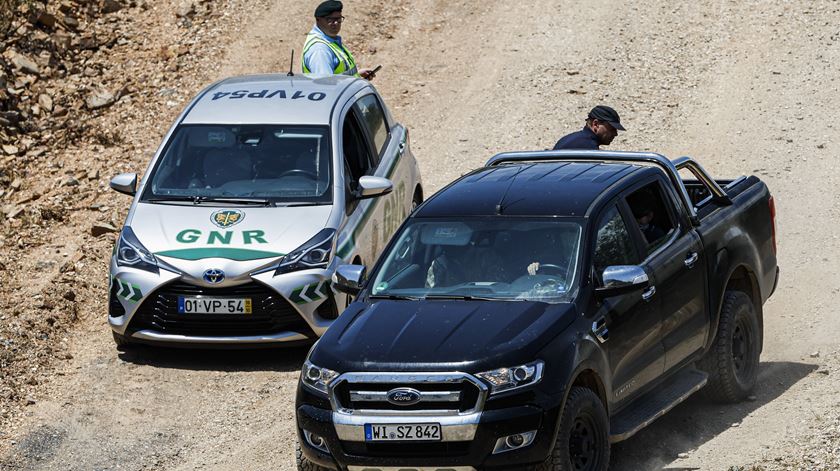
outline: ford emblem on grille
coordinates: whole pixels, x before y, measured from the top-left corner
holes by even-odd
[[[204,272],[203,277],[204,280],[209,283],[216,284],[223,282],[225,278],[225,274],[222,270],[218,269],[209,269]]]
[[[416,404],[421,400],[421,392],[412,388],[403,387],[390,390],[386,396],[387,401],[392,404],[402,406],[408,406]]]

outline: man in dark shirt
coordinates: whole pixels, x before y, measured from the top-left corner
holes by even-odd
[[[586,120],[586,124],[583,130],[569,134],[561,138],[555,145],[553,150],[568,149],[579,149],[598,150],[600,145],[609,145],[616,136],[619,130],[623,131],[626,129],[621,125],[619,115],[613,108],[603,105],[598,105],[590,111]]]

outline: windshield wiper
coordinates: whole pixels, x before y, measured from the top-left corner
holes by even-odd
[[[238,204],[257,204],[265,206],[271,206],[275,204],[270,200],[265,198],[249,197],[222,197],[202,196],[198,196],[194,202],[196,204],[207,202],[216,202]]]
[[[514,299],[500,298],[479,296],[467,295],[443,294],[429,294],[423,297],[423,299],[428,300],[473,300],[496,301],[519,301],[518,299]]]
[[[400,300],[419,300],[420,298],[414,296],[410,296],[390,294],[380,294],[378,295],[370,295],[369,297],[372,299],[379,299]]]
[[[173,195],[170,196],[165,196],[153,197],[145,199],[144,201],[151,202],[195,202],[195,196]]]
[[[331,204],[326,202],[279,202],[274,205],[282,207],[290,207],[311,206],[315,206],[320,205]]]
[[[204,203],[213,202],[236,204],[256,204],[266,206],[270,206],[274,205],[272,201],[264,198],[232,197],[219,197],[201,196],[195,195],[191,196],[183,195],[172,195],[168,196],[161,196],[149,198],[144,201],[151,202],[190,202],[196,205]]]

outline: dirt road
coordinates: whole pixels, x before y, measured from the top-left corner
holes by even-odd
[[[840,221],[840,167],[835,162],[840,146],[835,110],[840,109],[840,7],[832,1],[794,2],[779,0],[669,2],[660,0],[582,3],[563,0],[536,0],[527,4],[500,1],[430,0],[380,2],[360,0],[348,4],[343,34],[362,65],[384,64],[375,84],[391,106],[393,114],[411,129],[413,146],[429,193],[502,150],[550,148],[559,136],[580,127],[587,109],[602,102],[618,109],[626,128],[610,148],[659,151],[669,156],[693,155],[711,172],[724,178],[756,173],[771,187],[778,209],[781,280],[778,291],[765,307],[765,343],[755,400],[724,407],[692,399],[614,449],[612,469],[726,469],[743,466],[838,469],[839,441],[819,441],[840,429],[840,328],[835,309],[840,283],[840,242],[834,228]],[[57,251],[87,254],[79,275],[88,295],[75,298],[79,318],[58,341],[69,354],[44,376],[35,372],[29,401],[20,400],[0,431],[0,469],[293,469],[294,430],[293,396],[304,351],[202,352],[141,349],[124,355],[115,352],[106,323],[107,258],[112,241],[93,238],[84,229],[103,215],[87,211],[72,225],[54,228],[46,243],[11,254],[9,246],[0,248],[19,276],[6,280],[5,291],[37,296],[52,280],[38,276],[37,261]],[[102,184],[119,168],[140,171],[185,100],[214,78],[235,74],[287,70],[290,48],[299,49],[310,22],[311,2],[242,0],[218,7],[219,16],[198,32],[175,22],[176,3],[162,2],[141,19],[153,45],[190,38],[198,65],[184,68],[167,95],[152,93],[121,106],[133,119],[100,116],[94,123],[123,129],[123,143],[107,148],[83,146],[66,151],[80,166],[102,168]],[[130,201],[99,188],[94,201],[109,205],[111,218],[119,225]],[[35,173],[28,178],[51,181],[52,176]]]

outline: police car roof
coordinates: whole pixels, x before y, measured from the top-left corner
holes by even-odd
[[[329,125],[333,109],[340,99],[347,99],[366,86],[367,82],[354,77],[339,75],[313,78],[305,75],[288,76],[284,74],[270,74],[234,77],[223,80],[210,86],[192,102],[182,121],[183,124],[274,124]]]
[[[490,216],[500,214],[506,216],[584,216],[597,198],[606,192],[617,182],[632,175],[634,179],[662,171],[652,167],[622,163],[565,162],[535,162],[511,163],[478,169],[447,186],[419,207],[414,217]]]

